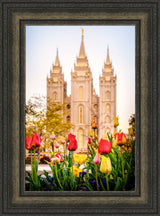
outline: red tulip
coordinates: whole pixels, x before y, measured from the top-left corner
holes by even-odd
[[[107,140],[101,139],[99,144],[98,151],[99,153],[104,154],[109,154],[111,151],[111,142]]]
[[[89,136],[88,140],[88,144],[91,144],[91,138]]]
[[[97,152],[93,160],[94,165],[95,164],[99,164],[100,162],[100,154]]]
[[[68,141],[69,141],[74,138],[74,140],[76,136],[70,133],[68,136]]]
[[[31,146],[40,147],[41,145],[41,140],[38,135],[37,133],[36,133],[32,135],[32,139]]]
[[[55,157],[59,158],[62,163],[64,161],[64,159],[60,153],[56,153],[55,156]]]
[[[33,147],[31,145],[32,137],[26,137],[25,140],[25,145],[26,149],[31,149]]]
[[[74,151],[78,148],[77,141],[75,138],[72,138],[69,143],[68,148],[68,150],[73,151]]]

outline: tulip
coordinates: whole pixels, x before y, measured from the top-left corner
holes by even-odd
[[[132,126],[131,128],[128,128],[128,129],[130,136],[133,136],[134,135]]]
[[[34,146],[37,147],[35,146],[40,147],[41,145],[41,140],[38,135],[37,132],[36,133],[32,135],[32,139],[31,146]]]
[[[112,137],[113,139],[116,132],[115,129],[112,134]]]
[[[79,173],[82,173],[82,170],[79,168],[74,166],[72,167],[73,175],[76,175],[74,176],[79,177]]]
[[[51,163],[48,163],[54,165],[56,163],[60,163],[60,158],[55,156],[51,158]]]
[[[127,141],[126,138],[125,134],[121,132],[122,133],[117,133],[114,135],[115,141],[117,145],[122,146],[122,145],[126,144]]]
[[[59,144],[57,142],[55,145],[56,148],[59,148]]]
[[[97,128],[96,121],[94,119],[91,124],[92,129],[96,129]]]
[[[118,117],[114,117],[114,127],[117,128],[115,127],[119,126],[119,124]]]
[[[60,159],[60,162],[64,162],[64,159],[60,153],[56,153],[55,156],[56,157]]]
[[[98,151],[99,153],[104,154],[109,154],[111,151],[111,142],[107,140],[101,139],[99,144]]]
[[[73,151],[74,151],[78,148],[77,141],[75,138],[73,138],[69,141],[68,150]],[[74,137],[75,137],[75,136],[74,135]]]
[[[94,147],[92,147],[95,153],[99,152],[97,151],[99,150]]]
[[[55,140],[56,138],[54,132],[52,132],[51,139]]]
[[[60,136],[60,142],[61,144],[65,144],[66,142],[64,137],[62,136]]]
[[[91,144],[91,138],[89,136],[88,140],[88,144]]]
[[[70,133],[68,136],[68,141],[71,141],[71,139],[75,139],[76,136]]]
[[[112,170],[112,167],[111,162],[109,157],[106,158],[105,156],[102,156],[102,159],[100,167],[100,171],[105,174],[109,174]]]
[[[92,138],[93,134],[92,130],[89,130],[89,134]]]
[[[32,149],[31,143],[32,139],[32,137],[26,137],[25,140],[25,145],[26,149],[29,149],[27,150]]]
[[[88,156],[78,154],[74,154],[74,162],[80,164],[80,165],[84,163],[85,161],[86,163],[87,157]]]
[[[100,164],[100,154],[97,152],[93,160],[93,163],[96,164]]]

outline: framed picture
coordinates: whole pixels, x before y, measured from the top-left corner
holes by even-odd
[[[1,171],[2,193],[1,211],[2,215],[17,214],[46,215],[71,214],[75,215],[102,214],[119,214],[158,215],[159,211],[158,206],[158,131],[158,74],[158,23],[159,1],[147,1],[131,3],[127,1],[119,2],[112,2],[107,1],[97,2],[58,2],[54,1],[28,2],[17,1],[17,3],[1,1],[2,14],[1,33],[2,49],[1,86],[2,104],[1,108],[2,118],[1,124],[2,128],[1,133],[2,140],[1,151]],[[135,187],[130,190],[123,187],[118,190],[111,190],[111,180],[106,178],[105,184],[100,186],[106,190],[101,190],[97,183],[96,190],[85,190],[64,190],[63,185],[57,180],[62,190],[39,191],[35,190],[26,191],[25,178],[25,140],[27,128],[25,124],[26,118],[26,109],[27,93],[35,90],[40,76],[29,69],[29,59],[41,69],[41,63],[34,59],[34,45],[40,40],[41,48],[46,46],[41,41],[43,33],[47,34],[47,28],[53,28],[53,35],[59,37],[59,42],[55,43],[54,51],[55,55],[52,61],[46,78],[47,96],[51,97],[55,104],[59,99],[58,84],[56,87],[57,79],[60,84],[64,84],[65,91],[62,99],[71,111],[65,117],[65,123],[74,123],[73,109],[74,105],[73,92],[78,92],[78,97],[80,101],[78,108],[78,121],[81,126],[80,129],[76,124],[68,131],[76,135],[77,139],[81,144],[76,153],[83,153],[84,157],[87,151],[95,151],[91,146],[89,150],[83,146],[85,136],[88,140],[88,134],[84,134],[86,130],[91,129],[101,137],[105,134],[111,135],[114,129],[113,117],[116,112],[112,111],[112,116],[106,113],[116,109],[117,104],[111,104],[109,98],[113,97],[107,88],[104,92],[91,91],[94,97],[93,109],[95,104],[99,107],[103,107],[100,103],[102,97],[106,98],[105,119],[103,123],[101,114],[91,114],[87,123],[91,126],[92,121],[98,122],[95,127],[83,129],[83,125],[87,117],[83,115],[85,106],[83,99],[87,94],[84,83],[78,84],[78,79],[88,75],[88,81],[93,74],[88,68],[81,75],[78,67],[85,67],[81,64],[88,64],[89,57],[87,53],[94,43],[91,36],[88,40],[92,43],[85,48],[85,39],[87,32],[97,35],[98,30],[103,36],[106,28],[132,28],[132,43],[135,56],[129,57],[127,63],[132,69],[133,74],[129,73],[133,81],[128,88],[128,83],[120,87],[118,92],[124,88],[128,92],[134,86],[133,90],[135,105],[134,104],[136,122],[135,127],[135,173]],[[61,70],[60,50],[56,50],[63,39],[68,37],[66,29],[70,29],[72,38],[77,28],[80,32],[79,48],[74,55],[78,54],[76,61],[71,73],[71,98],[67,93],[67,84],[63,78],[63,74]],[[118,68],[117,77],[112,67],[110,56],[114,49],[109,46],[106,50],[105,63],[99,74],[99,82],[113,83],[118,81]],[[117,41],[122,45],[119,57],[126,53],[124,48],[131,47],[124,29],[121,41],[121,35],[116,32]],[[58,152],[68,158],[67,147]],[[33,34],[36,28],[43,28],[42,33]],[[71,45],[65,55],[69,61]],[[52,135],[51,130],[49,135],[52,151]],[[29,37],[36,38],[34,43],[30,43]],[[73,149],[68,148],[71,152],[71,165],[73,156]],[[35,157],[34,147],[29,153]],[[73,89],[74,80],[79,89]],[[96,135],[90,136],[92,143]],[[92,87],[96,84],[93,77]],[[58,167],[58,164],[51,164],[51,166]],[[94,64],[99,61],[97,56],[97,61],[93,60]],[[71,38],[70,42],[74,43],[74,39]],[[99,147],[97,146],[98,152],[101,153]],[[48,39],[43,41],[50,43]],[[66,46],[70,45],[68,40]],[[108,76],[103,76],[106,72]],[[57,34],[59,30],[61,34]]]
[[[104,191],[108,190],[115,191],[131,191],[135,190],[135,82],[135,26],[131,25],[95,26],[91,25],[83,26],[56,26],[52,25],[46,26],[28,26],[26,28],[26,118],[26,158],[25,156],[28,186],[27,190],[72,191],[90,191],[99,190]],[[70,140],[67,144],[69,133],[74,134],[77,145],[70,147]],[[38,171],[34,172],[43,174],[45,177],[33,174],[35,161],[32,156],[37,160]],[[78,49],[78,56],[75,63],[73,64],[74,54]],[[107,166],[102,166],[108,161],[112,165],[108,171]],[[39,138],[42,142],[34,143],[35,137]],[[71,167],[73,166],[73,178],[69,179],[72,173]],[[52,63],[53,49],[54,51],[54,63]],[[110,48],[106,45],[107,41],[110,43]],[[72,64],[75,66],[72,72],[71,68]],[[105,152],[104,147],[110,148]],[[62,158],[59,163],[58,157]],[[100,64],[104,65],[102,70]],[[115,64],[110,59],[115,60]],[[73,159],[72,164],[69,162]],[[51,179],[54,174],[55,178]],[[123,128],[123,132],[119,131]],[[63,167],[64,172],[61,173]]]

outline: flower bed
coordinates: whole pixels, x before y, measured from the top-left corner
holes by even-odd
[[[69,144],[68,146],[69,154],[67,157],[66,154],[62,155],[60,152],[52,154],[51,160],[43,159],[49,166],[52,172],[52,175],[50,175],[44,170],[43,176],[37,174],[38,168],[38,163],[35,156],[35,149],[40,146],[40,139],[36,133],[30,139],[26,137],[26,148],[34,152],[34,157],[31,156],[31,163],[32,171],[31,173],[27,172],[26,180],[29,182],[26,185],[26,190],[37,191],[107,191],[129,191],[135,189],[135,141],[133,132],[127,140],[124,133],[120,132],[116,132],[112,135],[106,134],[99,143],[95,132],[96,128],[96,123],[94,122],[92,126],[94,133],[88,140],[88,151],[85,155],[81,154],[76,154],[75,151],[78,146],[76,138],[73,134],[69,134],[68,137]],[[115,127],[118,127],[117,118],[115,122]],[[64,145],[67,142],[63,142]]]

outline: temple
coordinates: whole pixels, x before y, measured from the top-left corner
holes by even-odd
[[[60,64],[59,56],[57,51],[56,59],[50,71],[50,75],[47,79],[47,96],[51,99],[56,103],[65,104],[68,110],[67,114],[63,115],[65,122],[70,122],[75,126],[71,129],[71,133],[75,134],[78,142],[78,152],[86,152],[89,134],[89,130],[91,129],[91,124],[92,120],[96,120],[97,124],[97,132],[99,140],[104,134],[113,132],[114,128],[114,124],[113,119],[116,115],[116,88],[117,78],[114,74],[114,70],[111,63],[109,53],[109,48],[107,48],[107,55],[102,74],[99,78],[99,96],[97,95],[93,85],[92,73],[90,69],[87,57],[85,52],[84,39],[84,30],[82,30],[82,36],[79,54],[74,65],[74,71],[71,71],[71,96],[67,96],[67,84],[64,79],[64,73],[62,73],[62,68]]]

